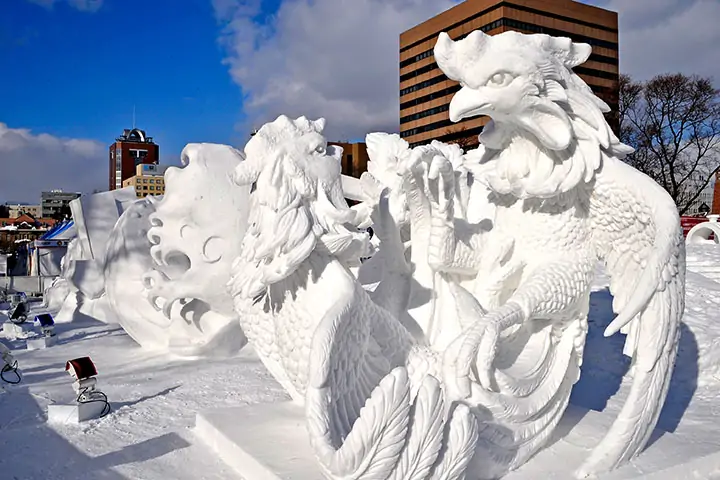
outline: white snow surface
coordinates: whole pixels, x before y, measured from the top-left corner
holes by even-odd
[[[118,326],[89,321],[58,325],[59,344],[45,350],[25,351],[23,340],[0,340],[12,348],[24,378],[20,385],[0,385],[0,480],[82,480],[86,479],[191,480],[240,478],[192,435],[196,412],[206,409],[283,401],[290,399],[266,371],[249,345],[233,358],[206,360],[179,359],[170,355],[145,352]],[[663,436],[671,435],[687,448],[677,448],[677,442],[652,441],[646,452],[668,467],[687,462],[688,467],[651,478],[666,480],[685,478],[720,479],[720,458],[713,461],[702,458],[720,451],[720,324],[720,283],[695,271],[695,265],[720,265],[720,246],[688,245],[687,304],[677,362],[667,402],[657,425]],[[602,412],[600,416],[611,421],[622,405],[628,380],[622,381],[630,362],[622,353],[623,335],[605,339],[601,333],[613,317],[606,278],[600,275],[593,293],[590,326],[580,381],[576,384],[570,401],[574,406]],[[113,411],[104,418],[77,425],[47,425],[47,404],[72,402],[71,378],[63,371],[66,360],[88,355],[97,363],[99,388],[108,395]],[[542,479],[542,454],[508,477]],[[639,478],[644,472],[630,467],[619,478]],[[34,304],[33,314],[42,312],[40,304]],[[664,452],[663,445],[676,445]]]

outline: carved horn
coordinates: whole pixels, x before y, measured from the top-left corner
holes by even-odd
[[[460,70],[456,63],[456,58],[455,43],[446,32],[441,32],[435,45],[433,51],[436,63],[437,63],[443,73],[449,78],[456,81],[460,81]]]
[[[543,34],[535,34],[530,36],[531,40],[535,41],[539,47],[547,51],[561,61],[566,67],[571,68],[575,67],[587,61],[592,51],[592,47],[586,43],[577,43],[566,37],[553,37]]]
[[[318,133],[322,133],[326,124],[326,119],[321,117],[313,122],[314,125]]]

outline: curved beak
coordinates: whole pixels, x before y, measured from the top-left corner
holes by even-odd
[[[471,89],[467,87],[462,87],[453,97],[449,105],[449,117],[452,122],[457,122],[465,118],[489,114],[492,109],[492,104],[484,96],[480,91]]]

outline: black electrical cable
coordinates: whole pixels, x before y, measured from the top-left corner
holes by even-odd
[[[99,418],[102,418],[107,415],[111,412],[111,405],[107,400],[107,396],[102,392],[93,390],[88,393],[89,388],[84,388],[79,394],[76,400],[79,404],[100,403],[104,403],[103,409]],[[82,397],[87,394],[89,398],[84,400],[83,401]],[[91,398],[94,396],[100,397],[102,398]]]
[[[18,367],[17,361],[14,361],[12,365],[6,364],[0,371],[0,378],[7,383],[12,384],[19,384],[21,381],[21,374],[17,371]],[[10,380],[4,376],[6,375],[4,374],[12,372],[17,378],[17,380]]]

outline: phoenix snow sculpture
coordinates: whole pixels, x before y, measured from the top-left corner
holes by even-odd
[[[587,60],[591,52],[590,45],[574,43],[569,39],[507,32],[491,37],[477,30],[461,41],[454,42],[442,32],[433,53],[443,73],[463,86],[450,103],[449,114],[452,121],[479,115],[492,117],[480,137],[482,146],[466,155],[465,166],[491,191],[486,200],[494,209],[490,231],[474,232],[455,218],[454,178],[449,160],[435,154],[428,165],[419,161],[409,169],[424,171],[429,187],[434,219],[428,241],[430,262],[439,273],[469,278],[475,296],[491,311],[477,319],[447,350],[443,378],[449,389],[470,404],[487,408],[494,423],[510,434],[484,429],[479,435],[487,450],[512,452],[508,468],[518,467],[545,443],[566,407],[572,385],[578,378],[587,327],[588,296],[596,260],[601,258],[610,277],[616,317],[605,331],[606,337],[620,331],[627,334],[625,353],[633,357],[633,381],[629,396],[615,423],[578,472],[581,476],[611,469],[637,455],[645,446],[657,420],[667,392],[677,350],[680,320],[684,309],[685,260],[684,245],[677,210],[671,198],[659,185],[621,161],[632,150],[618,141],[602,115],[610,110],[571,69]],[[460,315],[475,316],[483,310],[459,294]],[[499,249],[498,262],[482,264],[484,253]],[[488,286],[481,282],[484,275],[501,277],[500,285]],[[480,455],[474,460],[495,461],[498,455]]]
[[[586,332],[590,289],[597,260],[603,261],[609,274],[617,318],[606,328],[606,336],[621,331],[627,335],[625,353],[634,358],[629,398],[610,430],[578,472],[581,477],[613,468],[637,455],[648,442],[666,395],[678,345],[680,319],[684,308],[685,261],[682,234],[675,205],[661,187],[620,160],[632,150],[618,141],[602,115],[609,109],[572,70],[590,56],[590,47],[567,39],[507,32],[491,38],[479,31],[456,43],[442,33],[434,50],[440,69],[463,85],[448,108],[453,122],[472,115],[490,115],[478,149],[465,154],[458,148],[436,142],[412,149],[396,135],[369,135],[370,171],[362,180],[367,202],[351,210],[343,198],[338,148],[328,147],[322,133],[324,121],[282,117],[262,127],[244,148],[247,160],[236,167],[234,180],[241,186],[252,186],[249,222],[229,284],[244,332],[271,373],[305,409],[311,441],[325,475],[331,478],[380,479],[496,478],[521,465],[546,444],[568,405],[572,385],[579,379]],[[368,218],[381,239],[379,255],[384,251],[381,283],[371,297],[349,270],[366,251]]]
[[[243,330],[267,367],[297,402],[305,403],[310,437],[326,477],[334,478],[383,479],[388,478],[461,479],[472,456],[477,438],[477,423],[467,407],[447,405],[439,383],[439,360],[433,351],[416,344],[410,334],[391,313],[374,303],[349,269],[367,249],[368,235],[356,228],[360,216],[346,204],[340,185],[340,148],[328,146],[322,134],[324,120],[290,119],[283,116],[262,127],[244,148],[248,159],[237,167],[235,179],[239,185],[253,185],[249,224],[230,283]],[[392,222],[386,195],[378,222]],[[399,235],[387,238],[403,248]]]

